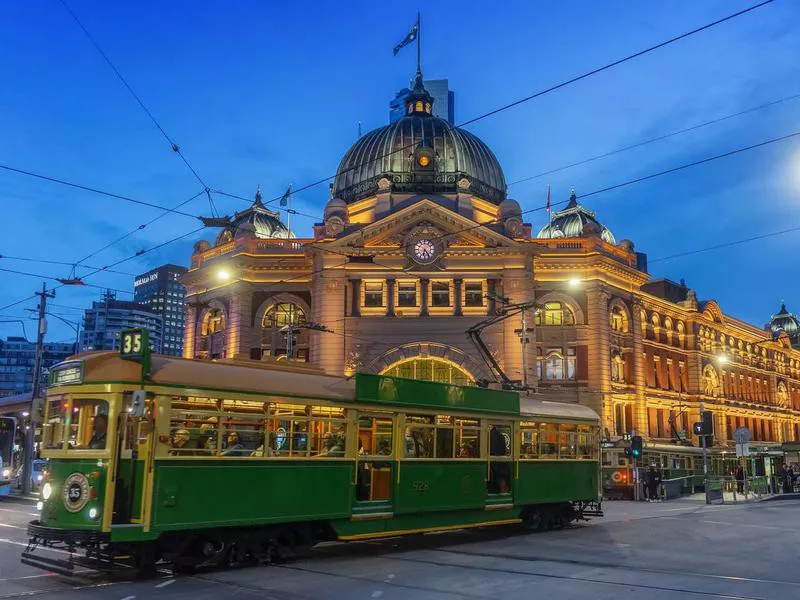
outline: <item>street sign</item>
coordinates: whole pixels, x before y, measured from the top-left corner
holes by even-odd
[[[734,439],[737,446],[741,444],[748,444],[751,439],[751,434],[749,429],[745,427],[738,427],[734,432]]]
[[[745,457],[749,456],[749,443],[736,443],[736,457]]]

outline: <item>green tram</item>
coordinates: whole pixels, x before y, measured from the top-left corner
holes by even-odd
[[[201,567],[253,564],[291,557],[301,548],[326,540],[351,540],[515,523],[531,529],[559,528],[576,519],[600,515],[598,416],[586,407],[525,398],[513,392],[457,386],[367,374],[347,378],[331,377],[309,367],[248,361],[202,362],[149,354],[141,365],[111,351],[80,354],[52,368],[44,415],[42,455],[49,460],[40,518],[29,524],[30,545],[22,555],[22,562],[68,576],[78,566],[110,569],[121,562],[147,572],[159,561],[169,562],[177,573]],[[38,550],[41,545],[69,551],[69,558],[57,559]]]

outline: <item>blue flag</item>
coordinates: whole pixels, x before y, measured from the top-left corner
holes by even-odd
[[[281,198],[279,202],[280,207],[281,206],[287,206],[289,198],[292,192],[292,188],[291,184],[290,184],[285,193]]]
[[[398,44],[393,48],[393,54],[395,57],[400,50],[417,39],[419,28],[419,17],[417,22],[413,25],[406,37]]]

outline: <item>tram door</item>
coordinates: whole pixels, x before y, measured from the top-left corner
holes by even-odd
[[[152,474],[153,426],[151,410],[152,401],[148,401],[145,413],[142,417],[135,417],[126,410],[121,410],[118,419],[118,430],[116,456],[116,466],[114,474],[114,506],[112,524],[146,523],[145,499]],[[130,394],[125,394],[123,406],[130,402]]]
[[[391,511],[392,505],[393,472],[396,467],[395,446],[393,437],[394,427],[394,415],[390,413],[358,414],[358,451],[355,478],[356,488],[354,510],[363,513],[384,512]]]
[[[487,438],[486,446],[488,455],[487,476],[487,496],[488,500],[497,499],[504,499],[511,496],[512,490],[513,468],[512,450],[513,432],[513,423],[505,422],[489,422],[486,432]]]

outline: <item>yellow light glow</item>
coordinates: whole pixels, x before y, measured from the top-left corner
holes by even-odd
[[[721,365],[728,364],[729,360],[728,356],[724,354],[717,356],[716,361]]]
[[[230,279],[231,275],[230,271],[226,270],[228,269],[221,268],[217,273],[217,278],[221,281],[226,281]]]
[[[579,286],[581,284],[581,280],[578,278],[571,278],[568,282],[568,283],[571,288],[575,288]]]

